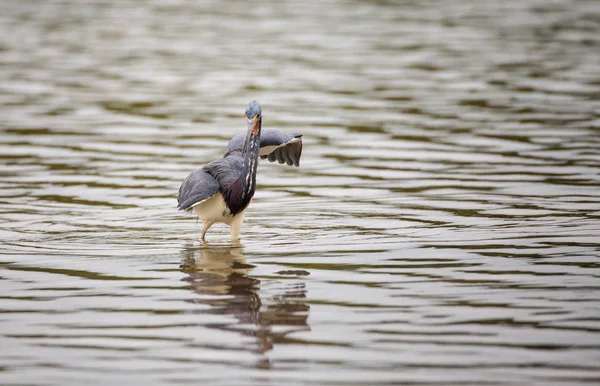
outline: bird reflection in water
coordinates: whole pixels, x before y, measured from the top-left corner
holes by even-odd
[[[310,306],[306,303],[306,289],[304,283],[290,278],[260,280],[248,275],[255,266],[247,263],[243,253],[243,247],[239,243],[232,246],[203,244],[202,246],[188,246],[182,251],[183,259],[181,267],[186,276],[183,280],[189,282],[192,290],[201,296],[188,301],[211,306],[205,313],[227,315],[231,315],[238,319],[236,323],[225,322],[218,324],[212,324],[207,327],[236,332],[244,336],[256,336],[256,346],[248,349],[261,355],[272,349],[275,344],[296,343],[289,335],[294,332],[311,330],[307,323]],[[258,367],[269,368],[270,363],[266,356],[257,363]]]

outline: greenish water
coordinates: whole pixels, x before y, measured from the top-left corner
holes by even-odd
[[[47,385],[86,384],[351,385],[427,384],[554,385],[600,383],[600,77],[600,8],[595,1],[405,2],[161,2],[7,1],[0,4],[0,348],[0,383]],[[246,103],[254,98],[262,102],[264,127],[305,134],[301,168],[261,162],[257,193],[247,213],[240,244],[231,245],[226,227],[213,226],[204,245],[198,240],[201,228],[193,217],[176,211],[177,188],[189,172],[220,155],[230,137],[246,129],[243,115]]]

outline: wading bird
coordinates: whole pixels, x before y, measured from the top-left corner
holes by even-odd
[[[244,217],[245,211],[255,193],[258,158],[267,159],[272,162],[276,160],[281,164],[286,163],[290,165],[299,166],[302,149],[302,134],[289,134],[274,130],[261,130],[262,122],[262,116],[261,105],[256,101],[251,101],[246,108],[247,134],[241,133],[232,138],[227,146],[223,157],[207,164],[201,168],[191,173],[184,181],[179,189],[178,202],[178,209],[188,211],[194,210],[203,224],[202,235],[204,241],[207,230],[215,223],[220,222],[230,225],[231,240],[237,240]]]

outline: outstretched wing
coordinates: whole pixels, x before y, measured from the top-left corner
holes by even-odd
[[[189,210],[194,206],[214,196],[219,190],[220,185],[212,176],[203,169],[198,169],[186,177],[179,190],[178,201],[178,210]]]
[[[276,160],[281,164],[286,163],[289,165],[299,166],[300,159],[302,151],[302,134],[295,134],[285,133],[275,130],[263,129],[261,131],[259,155],[263,159],[267,159],[272,162]],[[235,150],[242,150],[245,137],[245,133],[240,133],[231,139],[225,151],[225,155]]]
[[[276,130],[266,130],[261,133],[259,154],[262,159],[268,158],[269,162],[274,162],[276,160],[281,164],[285,163],[289,165],[299,166],[300,159],[302,151],[302,134],[293,134],[283,133]]]

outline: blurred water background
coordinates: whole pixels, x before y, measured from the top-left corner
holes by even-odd
[[[69,384],[352,385],[428,384],[451,385],[563,385],[600,383],[600,3],[596,1],[279,1],[62,1],[2,0],[0,12],[0,384],[63,385]],[[198,241],[201,226],[190,216],[176,212],[176,191],[188,172],[221,155],[228,139],[245,129],[244,108],[252,98],[263,103],[264,127],[305,134],[300,169],[261,162],[257,194],[247,213],[240,245],[230,245],[227,227],[213,226],[205,246]]]

